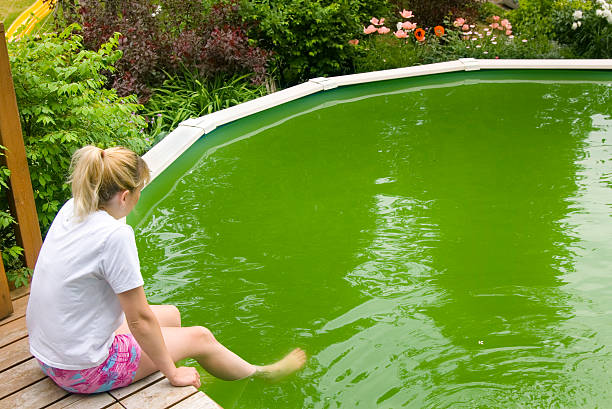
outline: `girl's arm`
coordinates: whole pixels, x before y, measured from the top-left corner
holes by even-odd
[[[116,295],[125,314],[127,323],[130,331],[142,349],[153,362],[159,370],[163,373],[174,386],[183,386],[192,385],[198,387],[200,386],[197,378],[193,376],[194,368],[176,367],[166,347],[162,334],[160,326],[148,303],[142,286]]]

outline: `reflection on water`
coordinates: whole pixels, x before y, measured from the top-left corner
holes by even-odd
[[[209,379],[204,389],[227,408],[307,407],[320,408],[387,407],[605,407],[612,391],[609,379],[612,301],[608,265],[612,257],[610,209],[612,205],[612,127],[609,83],[575,82],[571,84],[510,82],[493,83],[495,74],[488,74],[487,84],[475,80],[455,86],[435,87],[432,79],[377,84],[376,97],[368,87],[336,90],[307,101],[285,107],[285,121],[271,113],[218,131],[193,149],[194,164],[166,181],[175,188],[166,195],[143,194],[144,216],[136,223],[141,260],[151,301],[179,304],[186,324],[207,324],[223,342],[254,363],[270,362],[297,344],[310,352],[309,366],[296,377],[274,386],[249,381],[234,385]],[[412,81],[431,81],[423,86],[406,86]],[[456,74],[435,81],[456,81]]]

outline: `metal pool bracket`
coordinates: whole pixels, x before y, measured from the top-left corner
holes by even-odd
[[[464,65],[465,69],[465,71],[476,71],[480,70],[480,66],[479,61],[473,58],[462,58],[458,60]]]

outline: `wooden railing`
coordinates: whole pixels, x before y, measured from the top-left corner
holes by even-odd
[[[4,25],[0,22],[0,145],[7,147],[4,158],[6,165],[11,172],[10,177],[10,188],[8,192],[8,199],[11,212],[16,219],[17,225],[15,233],[18,243],[24,250],[25,265],[33,270],[42,244],[42,239],[36,209],[28,165],[25,150],[20,120],[10,66],[5,34]],[[10,295],[7,288],[1,283],[7,279],[0,259],[0,303],[6,298],[10,301]],[[0,307],[0,319],[7,315],[12,312],[12,306],[9,312]]]

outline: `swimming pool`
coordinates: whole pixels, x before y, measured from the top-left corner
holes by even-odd
[[[289,380],[273,386],[252,382],[225,383],[208,378],[203,389],[226,408],[309,407],[585,407],[605,406],[610,396],[612,288],[607,265],[611,259],[612,154],[611,79],[609,71],[503,71],[448,73],[354,85],[315,93],[219,127],[194,143],[148,186],[129,222],[135,227],[149,301],[178,304],[186,324],[205,324],[228,346],[254,363],[266,363],[301,345],[311,356],[307,368]]]

